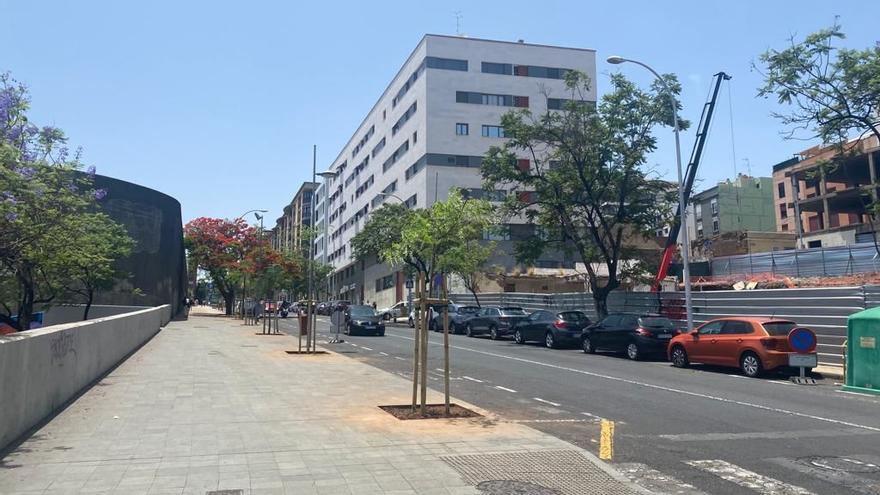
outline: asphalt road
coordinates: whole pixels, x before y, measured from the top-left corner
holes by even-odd
[[[749,380],[733,370],[699,366],[683,370],[659,360],[633,362],[613,354],[586,355],[578,349],[550,350],[535,344],[518,345],[509,340],[495,341],[451,335],[452,395],[499,414],[507,420],[522,422],[596,453],[598,449],[599,418],[615,421],[614,452],[612,464],[654,491],[671,493],[748,494],[880,494],[880,398],[844,392],[831,380],[820,380],[817,386],[792,385],[783,375]],[[344,336],[346,343],[335,345],[339,352],[410,379],[414,331],[403,325],[389,325],[385,336]],[[430,333],[429,386],[442,391],[442,334]],[[326,336],[330,328],[325,318],[319,318],[319,332]],[[295,323],[287,319],[281,328],[292,333]]]

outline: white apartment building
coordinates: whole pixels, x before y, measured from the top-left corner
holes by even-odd
[[[328,169],[338,173],[337,177],[323,182],[316,191],[317,226],[324,227],[325,197],[329,197],[329,230],[329,240],[320,236],[316,241],[316,259],[322,260],[326,243],[328,262],[334,266],[333,296],[357,302],[389,305],[405,298],[403,275],[386,265],[374,262],[355,262],[349,242],[363,227],[371,212],[387,201],[398,201],[394,197],[382,196],[377,193],[391,193],[412,208],[423,208],[447,197],[451,187],[467,189],[474,196],[481,196],[480,162],[490,146],[503,144],[502,115],[515,108],[527,108],[537,115],[560,107],[569,94],[563,80],[566,69],[582,71],[595,81],[595,50],[427,34],[420,42]],[[532,234],[526,225],[511,225],[508,233],[497,238],[501,258],[517,238]],[[587,100],[597,101],[594,83]],[[543,268],[553,267],[560,260],[548,260]],[[512,257],[507,256],[501,265],[512,266]],[[529,160],[521,160],[520,165],[527,166]]]

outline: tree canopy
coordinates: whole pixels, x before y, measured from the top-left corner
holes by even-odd
[[[646,92],[619,74],[611,75],[609,91],[596,106],[587,99],[591,82],[587,76],[577,71],[566,75],[567,101],[562,110],[551,110],[537,117],[527,110],[508,111],[501,120],[507,142],[488,150],[481,167],[485,189],[507,191],[502,210],[505,217],[521,217],[535,226],[536,235],[516,245],[517,257],[522,263],[531,263],[547,250],[553,248],[576,253],[584,264],[588,282],[599,314],[605,314],[607,293],[620,286],[622,278],[644,271],[637,239],[653,236],[656,228],[670,218],[675,194],[669,183],[653,178],[645,157],[658,147],[653,132],[657,126],[672,126],[673,118],[670,98],[657,82]],[[674,75],[665,75],[665,80],[676,96],[681,88]],[[685,129],[689,123],[680,121],[680,126]]]

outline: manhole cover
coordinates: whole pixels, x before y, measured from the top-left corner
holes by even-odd
[[[550,488],[527,482],[510,480],[493,480],[479,483],[475,486],[480,490],[490,495],[561,495],[561,492]]]
[[[827,470],[851,473],[871,473],[880,472],[880,466],[875,464],[856,459],[845,457],[827,457],[815,456],[801,459],[801,461],[811,466]]]
[[[519,494],[600,495],[627,495],[635,493],[627,485],[617,480],[579,452],[570,450],[548,450],[548,451],[514,452],[444,456],[443,460],[457,471],[465,482],[480,487],[482,483],[514,481],[532,485],[549,491],[509,491],[491,491],[487,493],[498,494],[508,493]]]

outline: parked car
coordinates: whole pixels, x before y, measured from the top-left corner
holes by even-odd
[[[331,300],[319,304],[317,310],[316,309],[317,314],[328,316],[338,307],[344,309],[350,305],[350,301],[342,300]]]
[[[495,340],[510,333],[513,326],[520,321],[528,317],[528,313],[520,307],[510,306],[502,307],[483,307],[478,314],[469,319],[465,323],[465,333],[468,337],[472,337],[483,334],[488,334],[491,339]]]
[[[442,305],[427,305],[428,316],[428,320],[429,330],[431,327],[431,321],[437,313],[441,313],[444,306]],[[413,307],[409,314],[408,319],[408,324],[411,328],[415,328],[415,314],[417,307],[417,303],[414,303]]]
[[[479,314],[481,308],[478,306],[474,306],[451,304],[449,307],[449,331],[454,334],[464,332],[466,322],[475,316]],[[433,311],[433,314],[429,324],[429,329],[439,332],[443,332],[443,312],[441,306],[437,311]]]
[[[732,317],[712,320],[690,332],[676,336],[670,343],[668,357],[674,366],[682,368],[693,362],[739,368],[747,377],[758,377],[764,372],[788,366],[788,356],[793,353],[788,343],[788,333],[798,326],[794,321],[757,317]]]
[[[400,301],[395,304],[389,307],[380,309],[377,312],[383,319],[387,321],[393,318],[397,318],[402,317],[406,312],[407,303],[403,301]]]
[[[556,348],[566,344],[579,344],[583,329],[591,323],[589,318],[583,311],[565,311],[557,312],[545,310],[539,310],[532,313],[525,319],[517,323],[513,328],[514,341],[519,344],[523,344],[529,341],[537,341],[542,342],[549,348]]]
[[[384,336],[385,332],[385,326],[381,318],[371,306],[363,305],[352,305],[346,307],[345,315],[346,319],[344,334],[353,335],[357,333],[374,333],[375,335]]]
[[[650,354],[665,354],[670,340],[679,333],[672,321],[664,316],[645,314],[618,313],[609,315],[597,323],[586,328],[583,332],[581,339],[582,348],[584,352],[590,354],[600,350],[610,350],[620,352],[624,352],[629,359],[636,360]]]

